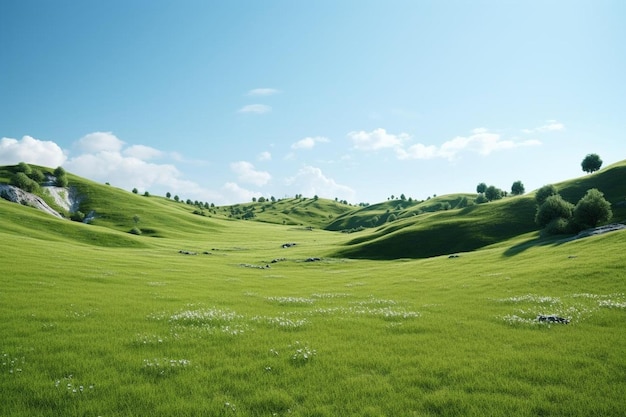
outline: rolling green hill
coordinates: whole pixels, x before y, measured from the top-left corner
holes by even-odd
[[[265,223],[325,230],[336,233],[340,231],[359,232],[337,240],[345,242],[332,253],[337,257],[375,259],[420,258],[471,251],[535,231],[534,215],[535,211],[534,192],[487,203],[475,204],[473,194],[456,194],[440,196],[423,201],[393,200],[361,207],[357,207],[321,198],[288,198],[272,201],[253,202],[210,208],[175,201],[163,197],[138,195],[110,186],[67,174],[70,186],[77,190],[81,212],[95,214],[90,226],[51,218],[35,210],[2,201],[0,208],[6,221],[3,228],[7,231],[38,236],[48,236],[52,239],[69,239],[107,246],[142,246],[147,244],[146,237],[181,239],[209,234],[227,233],[232,224],[239,222],[246,224]],[[598,188],[612,204],[614,221],[620,222],[626,219],[626,190],[624,186],[626,175],[626,160],[595,173],[555,184],[562,196],[574,204],[590,188]],[[0,167],[0,181],[7,183],[17,166]],[[142,236],[138,238],[128,233],[134,228],[139,229]],[[49,196],[45,192],[39,194],[54,207]],[[52,173],[52,168],[36,167],[46,173]]]
[[[626,364],[623,348],[626,344],[626,230],[570,241],[561,237],[541,239],[532,220],[535,210],[533,194],[473,205],[470,195],[441,196],[422,202],[389,201],[366,207],[354,207],[329,200],[301,198],[205,208],[155,196],[143,196],[67,174],[70,185],[76,188],[81,211],[96,214],[90,225],[55,217],[34,208],[0,199],[0,416],[158,416],[429,416],[622,416],[626,405]],[[573,202],[590,187],[601,189],[612,203],[616,221],[624,221],[624,161],[595,174],[557,184],[562,194]],[[14,167],[0,167],[0,178],[8,180]],[[460,257],[435,256],[465,251]],[[361,227],[376,216],[377,225]],[[541,318],[561,318],[563,322],[547,322]]]

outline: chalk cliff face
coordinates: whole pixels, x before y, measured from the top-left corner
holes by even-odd
[[[30,206],[38,209],[46,213],[59,218],[64,218],[64,216],[48,205],[42,198],[38,196],[11,185],[5,184],[0,184],[0,196],[6,200]],[[66,210],[70,213],[78,212],[80,201],[74,189],[67,187],[42,186],[43,192],[48,194],[54,200],[56,205]]]

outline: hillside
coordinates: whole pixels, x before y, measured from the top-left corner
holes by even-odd
[[[40,212],[3,201],[0,208],[5,219],[3,230],[35,235],[46,234],[42,231],[50,228],[50,236],[110,246],[141,246],[146,244],[145,237],[181,239],[215,233],[227,233],[229,226],[236,222],[246,224],[263,223],[325,230],[329,233],[349,232],[336,240],[342,244],[331,254],[336,257],[374,259],[420,258],[471,251],[536,231],[534,192],[487,203],[475,204],[473,194],[456,194],[434,197],[424,201],[395,200],[359,207],[320,198],[288,198],[272,201],[252,202],[220,207],[211,207],[175,201],[164,197],[139,195],[104,184],[100,184],[68,173],[67,194],[74,197],[73,208],[93,215],[89,225],[79,224],[63,219],[54,219]],[[590,188],[598,188],[612,205],[614,222],[626,221],[625,188],[626,160],[603,169],[595,173],[555,184],[562,196],[573,204]],[[64,207],[45,187],[37,194],[52,207],[59,210],[61,217],[70,217],[69,205]],[[0,183],[7,183],[18,166],[0,167]],[[50,168],[33,166],[47,175],[53,174]],[[134,229],[141,234],[140,240],[129,234]]]
[[[378,228],[373,232],[362,235],[348,242],[336,255],[341,257],[376,259],[421,258],[474,250],[538,230],[534,220],[536,209],[533,192],[521,196],[509,197],[500,200],[459,209],[453,209],[428,213],[386,224]],[[588,189],[595,188],[604,193],[606,199],[612,204],[613,222],[622,222],[626,220],[626,160],[605,168],[593,174],[554,184],[563,198],[574,204],[583,196]]]

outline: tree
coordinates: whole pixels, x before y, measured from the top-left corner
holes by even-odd
[[[477,185],[476,190],[478,194],[485,193],[487,186],[484,182]]]
[[[521,181],[517,181],[513,183],[511,189],[511,194],[514,195],[521,195],[525,193],[525,189],[523,184]]]
[[[545,200],[538,208],[535,218],[535,222],[542,228],[546,227],[550,223],[559,219],[569,221],[572,217],[574,205],[564,200],[559,194],[548,196]]]
[[[175,201],[178,202],[179,202],[180,199],[178,195],[175,195],[174,198]]]
[[[610,220],[612,216],[611,204],[605,199],[603,193],[594,188],[595,189],[589,189],[585,195],[579,200],[574,209],[573,214],[573,219],[576,226],[579,230],[595,227],[600,223],[605,222]]]
[[[536,203],[540,206],[545,202],[548,197],[559,194],[558,193],[557,188],[553,185],[545,185],[539,189],[536,193],[535,198]]]
[[[144,194],[144,196],[149,197],[150,195],[151,194],[147,191],[145,191]]]
[[[166,198],[169,198],[167,199],[171,198],[171,193],[169,192],[166,193]]]
[[[501,199],[503,194],[501,189],[498,188],[492,185],[488,187],[487,188],[484,194],[488,201],[498,200]]]
[[[132,193],[137,194],[138,194],[138,189],[137,188],[133,188],[132,191]]]
[[[588,154],[581,163],[582,170],[588,173],[592,173],[599,170],[603,162],[597,154]]]

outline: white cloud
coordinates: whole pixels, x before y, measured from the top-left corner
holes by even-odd
[[[267,151],[262,151],[257,157],[258,160],[261,161],[267,161],[272,159],[272,157],[271,153]]]
[[[535,133],[539,132],[539,133],[564,130],[565,128],[564,124],[559,122],[555,120],[547,120],[544,125],[531,129],[522,129],[522,132],[528,134]]]
[[[267,184],[271,178],[271,176],[268,172],[260,171],[255,170],[254,166],[250,163],[245,161],[239,161],[230,164],[231,169],[234,173],[238,175],[239,181],[246,183],[250,183],[255,185],[260,186]]]
[[[408,134],[402,133],[398,135],[387,133],[385,129],[379,128],[371,132],[359,131],[353,131],[348,133],[348,137],[352,140],[355,148],[363,151],[376,150],[388,148],[397,148],[402,146],[404,141],[408,140],[410,137]]]
[[[229,203],[247,201],[251,201],[253,197],[259,197],[263,195],[261,193],[255,192],[245,189],[241,187],[237,184],[233,182],[228,182],[223,185],[222,190],[225,200],[229,202]]]
[[[262,104],[251,104],[243,107],[238,110],[239,113],[249,113],[262,114],[270,112],[272,109],[270,106]]]
[[[123,150],[123,154],[126,156],[133,157],[143,160],[147,160],[162,157],[165,153],[155,148],[143,145],[133,145]],[[176,155],[177,158],[179,155]]]
[[[325,176],[321,169],[311,166],[303,166],[295,176],[285,180],[285,184],[289,186],[298,193],[301,193],[306,196],[311,197],[315,195],[329,199],[337,198],[350,201],[354,199],[355,191],[351,188],[347,186],[339,184],[334,180]]]
[[[119,139],[110,132],[94,132],[84,136],[73,145],[80,151],[84,153],[96,153],[102,151],[109,151],[118,152],[124,147],[124,142]]]
[[[477,153],[484,156],[488,155],[496,151],[528,146],[536,146],[542,143],[537,140],[532,140],[518,141],[510,139],[508,140],[503,140],[500,134],[490,132],[484,128],[473,129],[471,136],[458,136],[446,142],[439,146],[432,145],[428,146],[421,144],[415,144],[406,149],[400,147],[396,148],[396,152],[399,159],[422,159],[445,158],[450,160],[454,159],[461,153],[467,151]]]
[[[249,96],[267,96],[276,94],[280,92],[279,90],[272,88],[257,88],[255,89],[249,90],[247,94]]]
[[[329,142],[329,138],[318,136],[314,137],[306,137],[291,145],[291,149],[312,149],[316,143],[325,143]]]
[[[0,165],[13,165],[22,162],[49,167],[55,167],[63,165],[66,160],[66,156],[62,149],[55,143],[51,141],[44,141],[36,139],[30,136],[23,136],[21,140],[3,137],[0,141]]]

